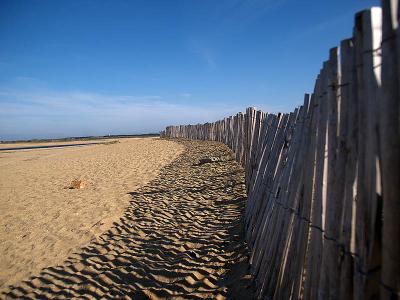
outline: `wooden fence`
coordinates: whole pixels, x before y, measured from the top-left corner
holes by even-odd
[[[363,11],[356,15],[353,37],[342,41],[339,47],[331,49],[316,80],[313,94],[304,96],[304,104],[290,113],[271,114],[249,108],[244,112],[213,123],[198,125],[170,126],[160,134],[164,137],[220,141],[229,146],[245,169],[248,195],[245,217],[246,236],[251,253],[250,262],[257,289],[257,297],[261,299],[399,299],[400,281],[400,125],[399,121],[400,53],[400,41],[398,25],[398,0],[383,1],[382,7]]]

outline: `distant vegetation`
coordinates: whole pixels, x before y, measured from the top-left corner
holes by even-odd
[[[86,141],[102,139],[109,139],[124,138],[143,137],[141,138],[148,137],[157,137],[160,135],[157,133],[150,133],[148,134],[126,135],[116,135],[98,136],[94,136],[74,137],[70,137],[55,139],[36,139],[22,140],[0,141],[0,143],[36,143],[57,142],[81,141]],[[116,143],[114,142],[109,142],[112,143]]]
[[[113,141],[108,141],[100,144],[109,145],[120,143],[120,141],[118,140],[111,140]]]

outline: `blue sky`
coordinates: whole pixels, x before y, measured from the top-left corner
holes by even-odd
[[[312,91],[315,78],[331,47],[338,45],[341,40],[351,36],[355,12],[379,4],[379,1],[365,0],[272,0],[263,0],[99,1],[28,1],[0,0],[0,140],[110,134],[128,134],[157,132],[167,125],[213,121],[253,106],[269,112],[289,112],[302,103],[304,93]]]

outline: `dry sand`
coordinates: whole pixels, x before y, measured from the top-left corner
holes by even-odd
[[[248,250],[244,241],[243,220],[243,212],[245,205],[244,171],[234,160],[231,152],[226,146],[216,142],[182,141],[185,151],[174,161],[163,168],[158,176],[144,187],[131,194],[132,200],[120,220],[98,238],[70,256],[62,264],[46,268],[37,276],[7,288],[2,295],[6,299],[224,299],[253,299],[253,288],[248,266]],[[210,156],[221,158],[219,162],[198,165],[199,159]]]
[[[63,145],[82,144],[88,144],[86,145],[92,144],[105,143],[109,143],[113,141],[120,141],[117,139],[99,139],[95,140],[78,140],[64,141],[42,142],[26,142],[10,143],[6,142],[4,143],[0,143],[0,149],[9,148],[14,148],[33,147],[38,146],[42,147],[51,146]]]
[[[74,251],[94,240],[122,216],[131,199],[130,193],[156,177],[162,167],[170,163],[183,151],[183,147],[173,142],[152,138],[120,139],[117,144],[106,144],[78,147],[7,151],[0,151],[0,291],[7,285],[14,284],[39,272],[42,268],[60,264]],[[85,188],[78,190],[64,189],[75,179],[83,179],[87,184]],[[36,146],[29,142],[28,144],[2,144],[0,148],[26,146]],[[40,143],[39,146],[53,145],[63,143]],[[83,142],[75,141],[67,144]],[[100,141],[88,141],[91,143]]]

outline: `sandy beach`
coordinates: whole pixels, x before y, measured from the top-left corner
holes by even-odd
[[[247,246],[244,241],[243,218],[246,196],[243,168],[236,163],[230,150],[219,142],[179,141],[178,145],[168,141],[154,141],[152,146],[161,146],[165,149],[180,151],[184,146],[184,151],[172,163],[165,166],[156,178],[144,186],[129,194],[131,200],[122,217],[97,238],[73,253],[64,261],[58,264],[52,263],[35,276],[3,289],[4,299],[178,299],[253,299],[254,292],[248,261],[249,254]],[[218,162],[199,164],[200,160],[209,157],[216,157]]]
[[[183,151],[183,147],[176,143],[155,138],[129,138],[119,139],[117,143],[109,143],[76,147],[10,151],[0,151],[0,290],[6,286],[20,282],[39,272],[42,268],[60,264],[72,253],[88,243],[96,240],[98,236],[110,228],[123,214],[131,199],[130,194],[156,177],[162,167],[172,162]],[[82,189],[67,189],[73,179],[83,180],[87,185]],[[0,148],[34,146],[31,142],[26,144],[1,144]],[[39,143],[38,146],[59,144],[63,143]],[[86,143],[103,142],[101,141],[90,141]]]

